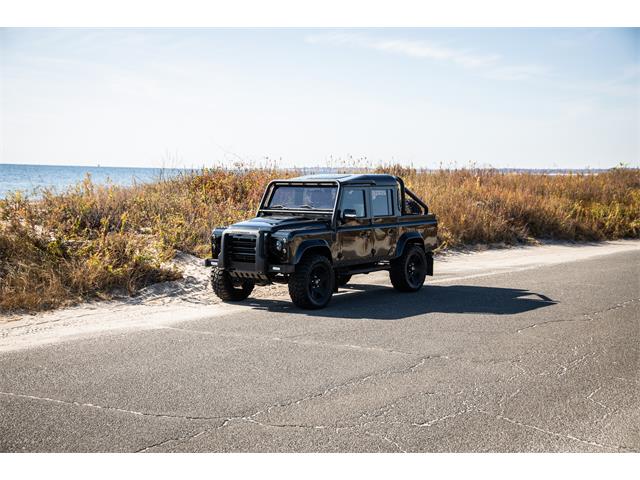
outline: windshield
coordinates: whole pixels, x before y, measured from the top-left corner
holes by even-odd
[[[276,185],[266,208],[273,209],[310,209],[333,210],[337,191],[337,186],[309,186],[301,185],[297,186],[287,185]]]

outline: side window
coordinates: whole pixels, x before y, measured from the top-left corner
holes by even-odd
[[[341,211],[348,209],[356,210],[355,211],[358,218],[366,217],[365,200],[365,193],[363,189],[352,189],[347,188],[343,192],[341,203]]]
[[[391,190],[384,189],[371,189],[372,203],[372,212],[374,217],[391,216],[393,211],[392,204],[392,197]]]

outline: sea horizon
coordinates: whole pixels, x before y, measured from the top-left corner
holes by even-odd
[[[38,197],[41,190],[50,189],[60,193],[84,180],[88,174],[94,183],[101,185],[110,184],[120,186],[129,186],[142,183],[149,183],[164,178],[190,172],[198,171],[204,168],[225,168],[220,165],[213,166],[187,167],[143,167],[121,166],[81,165],[27,164],[0,163],[0,198],[5,198],[11,192],[20,191],[34,197]],[[596,173],[609,170],[608,168],[508,168],[478,167],[470,165],[462,166],[445,167],[445,169],[485,168],[502,172],[551,174],[586,173]],[[319,167],[301,167],[295,168],[281,167],[282,170],[295,170],[304,173],[332,173],[345,170],[344,167],[335,168]],[[426,168],[414,167],[420,171],[438,171],[442,168]]]
[[[50,189],[60,193],[77,184],[89,175],[94,183],[102,185],[109,184],[120,186],[129,186],[139,183],[147,183],[158,180],[163,177],[178,175],[183,172],[191,171],[193,169],[182,169],[155,167],[130,167],[124,166],[114,167],[108,166],[20,164],[0,163],[0,198],[5,198],[11,192],[20,191],[34,197],[38,197],[41,190]]]

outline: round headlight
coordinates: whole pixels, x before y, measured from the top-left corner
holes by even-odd
[[[284,250],[285,245],[283,241],[284,240],[277,240],[276,243],[276,248],[279,252],[280,251]]]

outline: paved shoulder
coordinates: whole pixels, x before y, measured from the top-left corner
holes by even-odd
[[[191,316],[125,329],[118,328],[0,352],[0,451],[636,451],[640,450],[638,391],[640,330],[640,250],[632,248],[616,253],[586,256],[576,262],[549,262],[484,272],[457,268],[455,258],[446,261],[452,266],[417,294],[397,294],[380,275],[355,277],[326,310],[308,312],[293,308],[287,298],[274,295],[211,314],[204,305]]]

